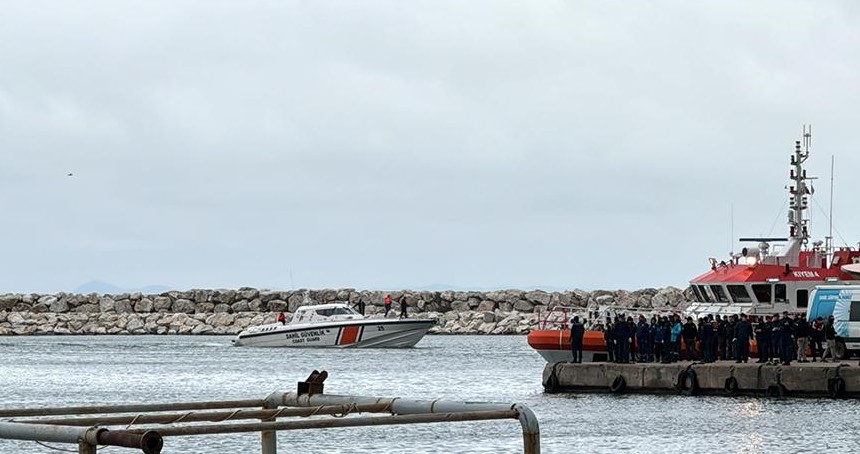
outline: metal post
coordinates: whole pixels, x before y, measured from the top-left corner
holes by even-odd
[[[270,430],[263,430],[261,433],[261,450],[262,454],[277,454],[277,432]],[[263,409],[273,409],[278,408],[278,404],[272,398],[266,398],[263,403]],[[264,422],[276,421],[276,418],[264,418],[260,421],[266,423]]]
[[[82,439],[79,443],[78,454],[97,454],[97,446],[92,445]]]

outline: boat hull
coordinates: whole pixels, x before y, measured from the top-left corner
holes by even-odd
[[[570,338],[570,330],[531,330],[527,337],[528,344],[549,362],[573,361]],[[583,362],[602,361],[607,359],[606,349],[602,331],[585,331],[583,338]]]
[[[572,354],[569,330],[554,330],[534,330],[529,333],[527,338],[529,346],[539,353],[547,362],[572,361]],[[583,338],[583,362],[604,361],[608,359],[604,337],[604,333],[599,331],[585,331]],[[757,343],[753,340],[750,344],[750,357],[757,357]],[[695,348],[697,352],[701,354],[701,347],[697,341]],[[807,356],[812,356],[810,350]]]
[[[307,325],[289,325],[273,324],[265,325],[241,332],[233,342],[235,346],[317,348],[327,347],[336,348],[407,348],[415,346],[435,323],[436,319],[400,319],[396,320],[376,319],[359,320]]]

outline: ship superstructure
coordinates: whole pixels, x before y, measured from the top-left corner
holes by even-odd
[[[689,281],[696,298],[687,310],[693,315],[732,313],[744,313],[755,315],[788,312],[796,313],[805,312],[808,305],[810,292],[817,285],[860,284],[860,251],[848,246],[833,248],[830,235],[823,241],[810,242],[810,228],[807,213],[813,190],[804,165],[810,155],[811,129],[804,127],[803,141],[797,141],[790,161],[788,219],[788,238],[740,238],[740,242],[751,245],[742,248],[740,253],[732,255],[726,260],[709,259],[711,270]],[[777,253],[775,245],[782,246]]]

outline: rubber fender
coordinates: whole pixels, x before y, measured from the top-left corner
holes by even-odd
[[[626,388],[626,381],[623,376],[617,375],[610,386],[610,393],[622,393]]]
[[[692,369],[687,369],[680,372],[678,376],[677,387],[678,392],[685,395],[692,396],[698,394],[699,386],[696,372]]]
[[[839,376],[828,379],[828,394],[833,398],[839,398],[844,396],[845,390],[845,380]]]
[[[548,378],[546,383],[544,384],[544,388],[545,392],[550,393],[557,393],[559,390],[559,381],[556,375],[555,371],[553,371]]]
[[[784,385],[780,383],[781,384],[776,384],[768,386],[765,395],[768,397],[777,398],[781,398],[785,397],[787,391]]]
[[[733,376],[729,376],[731,377],[726,378],[724,385],[724,390],[727,395],[735,395],[738,391],[739,387],[737,379]]]

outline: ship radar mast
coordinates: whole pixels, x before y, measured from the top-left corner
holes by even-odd
[[[807,177],[806,170],[803,165],[809,156],[811,140],[811,126],[803,126],[803,141],[796,141],[794,153],[791,158],[791,166],[790,177],[792,184],[789,188],[789,204],[788,221],[790,238],[805,245],[808,241],[809,236],[808,227],[808,218],[804,215],[808,205],[808,199],[812,191],[811,186],[806,182],[813,177]]]

